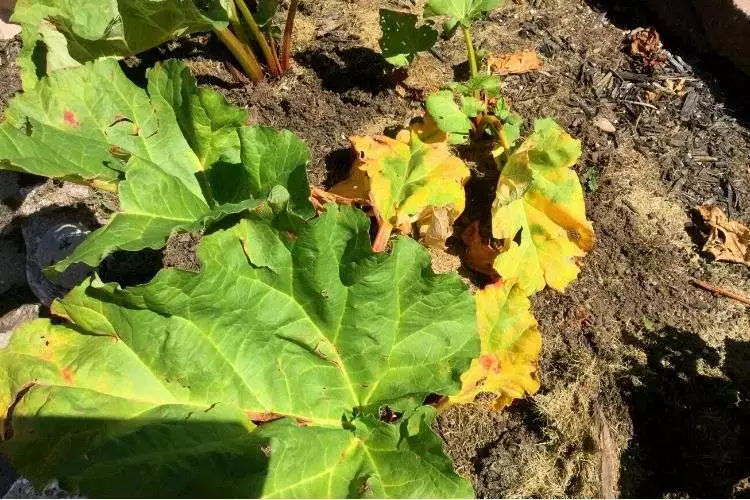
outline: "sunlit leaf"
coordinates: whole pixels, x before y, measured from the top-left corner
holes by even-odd
[[[181,62],[169,61],[148,71],[148,90],[141,89],[127,79],[115,61],[104,59],[73,69],[52,73],[31,90],[17,96],[9,106],[6,121],[0,125],[0,166],[44,176],[106,184],[118,192],[120,209],[104,227],[94,232],[67,258],[56,265],[58,272],[77,261],[95,266],[112,251],[162,247],[172,231],[197,230],[227,214],[253,208],[266,201],[273,192],[277,199],[282,193],[290,210],[305,218],[313,215],[305,169],[309,154],[305,145],[288,131],[279,132],[263,127],[246,127],[247,112],[231,105],[215,90],[197,88],[194,78]]]
[[[34,87],[41,76],[66,67],[74,66],[103,57],[122,57],[139,53],[159,45],[175,37],[201,31],[209,31],[214,27],[225,28],[228,21],[228,14],[223,5],[224,0],[81,0],[71,1],[49,0],[18,0],[12,20],[22,26],[23,48],[19,59],[23,84],[26,90]]]
[[[416,15],[385,9],[380,9],[380,26],[382,34],[380,41],[380,48],[386,61],[397,67],[405,67],[409,65],[417,53],[429,50],[437,42],[438,32],[428,25],[417,28],[416,24],[418,19]]]
[[[468,180],[470,173],[467,166],[451,152],[449,144],[445,141],[423,142],[420,136],[423,131],[418,124],[409,131],[402,131],[396,139],[380,136],[350,138],[356,155],[350,178],[332,187],[331,192],[348,198],[369,199],[379,219],[395,227],[409,227],[431,208],[444,207],[448,209],[451,224],[463,212],[465,204],[464,183]]]
[[[357,209],[331,206],[316,222],[278,226],[263,219],[243,219],[237,226],[205,236],[197,252],[203,264],[200,274],[166,269],[147,285],[123,289],[91,279],[52,306],[53,313],[70,321],[62,325],[39,319],[14,332],[8,349],[0,351],[0,410],[9,439],[0,444],[0,450],[11,457],[15,469],[40,485],[56,477],[67,490],[90,496],[348,497],[438,497],[471,496],[469,483],[455,474],[430,426],[435,410],[418,406],[429,393],[452,394],[460,388],[460,376],[478,352],[474,300],[456,275],[433,275],[426,250],[409,238],[397,238],[391,254],[374,254],[370,248],[368,219]],[[380,418],[382,411],[394,418]]]
[[[495,397],[488,401],[492,408],[500,411],[515,399],[535,394],[540,386],[537,371],[537,365],[542,342],[536,321],[530,311],[530,301],[519,287],[500,282],[486,287],[475,295],[477,306],[477,322],[481,343],[481,352],[479,357],[473,360],[470,368],[462,376],[462,388],[460,392],[449,399],[449,404],[471,402],[481,393],[492,393]]]
[[[471,122],[463,109],[456,104],[453,92],[450,90],[441,90],[430,95],[427,99],[425,105],[427,112],[441,130],[447,134],[448,141],[453,144],[461,144],[467,142],[472,128]]]
[[[583,191],[576,172],[571,169],[581,154],[580,142],[574,139],[552,120],[546,119],[535,122],[535,131],[507,159],[502,169],[492,210],[493,236],[504,241],[505,249],[496,259],[494,266],[503,280],[516,284],[529,295],[541,290],[547,285],[562,291],[580,272],[575,260],[593,248],[595,237],[591,223],[586,218]]]
[[[505,0],[429,0],[426,5],[424,13],[424,17],[439,16],[448,16],[448,24],[445,28],[450,29],[459,24],[469,27],[471,22],[483,14],[501,6]]]

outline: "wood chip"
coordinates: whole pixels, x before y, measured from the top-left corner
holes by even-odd
[[[683,106],[680,112],[680,116],[681,120],[685,121],[689,121],[692,117],[697,109],[698,99],[698,93],[691,90],[686,94]]]

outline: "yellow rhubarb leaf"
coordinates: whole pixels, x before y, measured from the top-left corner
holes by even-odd
[[[493,393],[496,397],[488,402],[494,410],[502,410],[515,399],[536,393],[540,386],[538,378],[537,365],[542,342],[536,321],[530,311],[530,301],[523,291],[517,286],[501,282],[487,286],[476,294],[477,322],[481,345],[481,355],[472,361],[469,369],[461,375],[462,389],[458,394],[448,399],[447,405],[471,402],[481,393]]]
[[[535,122],[535,131],[507,159],[501,173],[492,210],[493,237],[503,240],[505,250],[495,258],[494,266],[503,280],[518,284],[527,295],[540,291],[547,285],[561,292],[580,272],[575,259],[585,255],[594,246],[595,236],[592,225],[586,218],[582,187],[576,173],[571,169],[581,154],[580,141],[574,139],[550,118]]]
[[[424,132],[421,125],[400,132],[396,139],[383,136],[350,138],[356,157],[349,178],[334,186],[330,192],[336,195],[352,198],[368,198],[382,227],[396,227],[403,232],[410,232],[412,223],[424,218],[435,208],[446,208],[451,225],[463,211],[465,204],[464,185],[471,173],[465,163],[452,153],[447,141],[425,141],[419,136]],[[422,232],[429,229],[422,227]]]

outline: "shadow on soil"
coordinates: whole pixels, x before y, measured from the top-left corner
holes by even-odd
[[[750,84],[750,76],[742,72],[727,59],[711,51],[700,17],[690,1],[685,0],[681,1],[665,2],[661,0],[585,0],[593,9],[606,13],[609,20],[620,29],[631,30],[640,27],[654,27],[660,33],[666,47],[689,63],[697,75],[708,84],[713,94],[721,99],[740,123],[746,126],[750,125],[750,103],[747,99],[747,89]],[[716,9],[729,9],[730,0],[717,0]],[[745,45],[745,50],[750,50],[750,38],[739,38],[735,43]]]
[[[738,485],[750,475],[750,361],[750,343],[727,340],[725,361],[722,366],[720,354],[694,333],[668,327],[645,335],[643,339],[626,335],[626,341],[646,354],[646,363],[640,364],[633,359],[633,368],[621,386],[631,414],[634,435],[630,447],[623,453],[621,469],[622,497],[750,497],[750,489]],[[728,378],[708,374],[718,369],[727,374]]]
[[[335,92],[342,93],[356,89],[372,94],[376,94],[393,87],[395,82],[389,76],[389,68],[382,55],[368,48],[362,47],[354,47],[341,50],[330,51],[317,48],[299,53],[295,58],[299,63],[310,68],[321,79],[323,88]]]

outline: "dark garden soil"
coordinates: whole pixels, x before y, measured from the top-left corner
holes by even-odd
[[[472,479],[477,495],[486,497],[695,496],[750,497],[750,308],[728,298],[719,298],[690,284],[692,277],[750,296],[750,268],[712,261],[700,252],[703,237],[690,212],[697,205],[712,202],[732,218],[750,224],[750,121],[741,106],[746,97],[734,89],[749,89],[748,79],[721,61],[693,59],[692,52],[666,37],[667,61],[652,73],[624,50],[627,31],[649,21],[638,12],[603,10],[582,0],[530,0],[522,4],[511,3],[476,26],[476,44],[492,53],[536,49],[544,61],[542,70],[504,79],[503,90],[513,107],[526,117],[552,117],[583,142],[584,155],[576,167],[586,188],[587,208],[598,237],[597,247],[582,261],[581,277],[562,294],[547,290],[533,299],[544,340],[540,371],[543,389],[536,396],[516,403],[502,414],[492,414],[479,404],[449,409],[436,424],[459,471]],[[295,67],[279,80],[254,86],[243,81],[226,61],[231,59],[207,36],[181,41],[126,62],[135,79],[152,60],[184,56],[201,83],[218,89],[234,103],[248,107],[254,122],[292,130],[308,143],[311,151],[310,182],[325,188],[345,176],[351,162],[347,136],[377,134],[403,126],[420,113],[420,99],[445,81],[467,74],[465,49],[459,37],[440,43],[432,53],[418,56],[404,81],[389,73],[378,53],[378,6],[419,10],[410,0],[302,0],[297,28]],[[479,159],[480,151],[461,151],[477,178],[468,187],[468,218],[485,218],[498,171]],[[162,263],[194,270],[197,234],[174,237],[165,251],[152,258],[152,272]],[[18,43],[0,44],[0,111],[20,84],[12,60]],[[0,236],[9,239],[17,225],[12,220],[21,200],[7,199],[0,208]],[[0,315],[28,298],[20,288],[0,295]],[[442,270],[454,269],[473,279],[454,254],[434,255]]]

